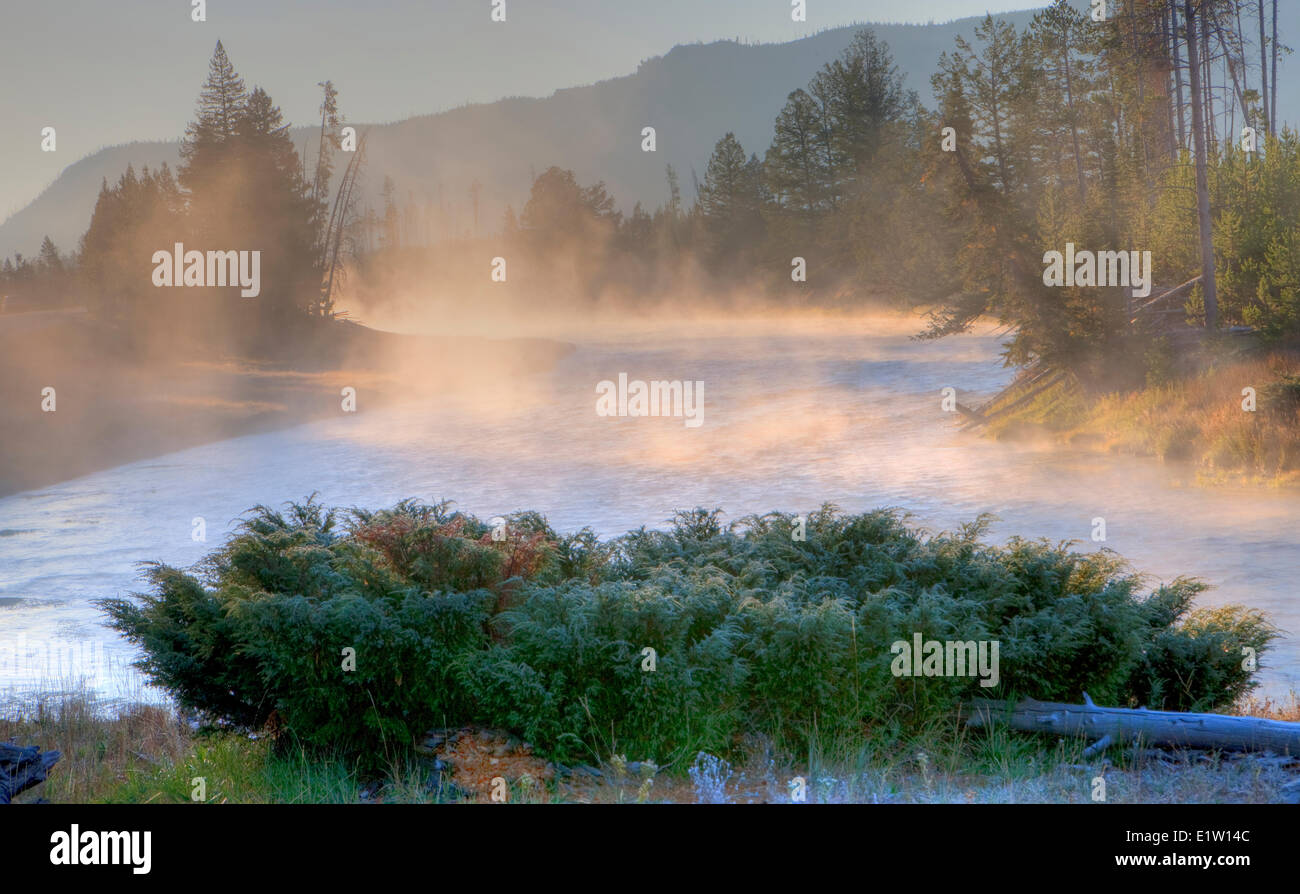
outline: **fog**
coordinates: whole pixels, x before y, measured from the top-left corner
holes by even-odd
[[[378,507],[404,498],[449,499],[481,518],[534,508],[565,532],[589,526],[605,537],[664,522],[676,508],[721,507],[729,520],[768,510],[809,511],[829,501],[850,512],[895,505],[928,530],[950,530],[988,511],[996,515],[992,539],[1020,536],[1077,541],[1078,549],[1113,549],[1156,583],[1191,574],[1213,585],[1201,604],[1237,602],[1267,610],[1283,628],[1295,629],[1298,613],[1292,594],[1300,506],[1282,491],[1188,487],[1190,472],[1175,465],[1064,448],[1048,443],[1004,443],[959,430],[957,415],[941,409],[941,388],[954,387],[963,401],[978,404],[1013,376],[999,361],[1001,331],[990,323],[968,335],[931,342],[912,339],[924,319],[914,313],[816,312],[764,302],[708,308],[699,294],[629,310],[606,302],[560,314],[451,296],[418,313],[422,292],[398,290],[389,303],[344,305],[369,324],[408,334],[413,341],[363,376],[359,370],[261,370],[267,381],[289,383],[278,402],[290,407],[316,399],[320,412],[308,424],[217,440],[0,499],[0,599],[8,600],[5,637],[14,685],[37,685],[70,649],[94,645],[94,658],[69,663],[109,694],[137,691],[139,680],[123,669],[131,653],[102,627],[90,599],[138,589],[136,562],[153,558],[187,566],[224,538],[241,512],[258,503],[273,505],[317,492],[328,505]],[[596,384],[624,373],[629,379],[704,382],[702,426],[689,429],[680,417],[597,416]],[[1280,695],[1300,680],[1300,651],[1289,636],[1263,661],[1266,691]],[[472,341],[452,348],[454,334],[540,338],[555,342]],[[356,413],[340,410],[339,389],[359,382]],[[191,540],[193,518],[207,519],[207,543]],[[1089,539],[1095,517],[1107,519],[1107,541]],[[248,366],[231,362],[203,373],[248,374]]]

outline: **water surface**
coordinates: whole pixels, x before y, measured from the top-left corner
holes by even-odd
[[[106,627],[90,600],[140,589],[137,562],[152,559],[187,566],[224,539],[241,513],[257,503],[275,505],[316,492],[326,504],[380,507],[404,498],[451,499],[482,518],[535,508],[564,532],[589,526],[605,537],[663,523],[677,508],[722,507],[730,518],[775,509],[803,512],[830,501],[849,511],[897,505],[931,529],[951,529],[985,511],[998,515],[992,537],[1039,536],[1116,550],[1156,581],[1192,574],[1214,585],[1200,603],[1240,602],[1269,611],[1283,628],[1296,630],[1300,606],[1294,595],[1300,546],[1300,502],[1292,492],[1183,487],[1177,471],[1152,461],[994,442],[958,432],[955,414],[942,412],[940,389],[952,385],[973,403],[997,391],[1011,376],[998,362],[999,339],[986,333],[924,344],[908,338],[909,328],[865,320],[832,324],[649,327],[584,336],[552,372],[517,381],[499,381],[490,367],[483,370],[485,393],[472,396],[436,393],[396,407],[215,443],[0,499],[0,690],[20,691],[81,677],[108,697],[141,697],[131,648]],[[688,428],[682,418],[603,418],[595,415],[596,383],[623,373],[631,379],[704,381],[703,426]],[[1270,695],[1300,688],[1300,650],[1289,636],[1265,662],[1263,680]],[[1107,542],[1089,540],[1096,516],[1106,520]],[[196,516],[206,520],[207,543],[190,537]]]

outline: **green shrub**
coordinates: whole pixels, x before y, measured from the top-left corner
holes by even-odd
[[[1205,711],[1236,701],[1253,687],[1250,673],[1244,670],[1249,656],[1257,659],[1277,635],[1277,630],[1260,611],[1233,605],[1216,608],[1192,609],[1194,596],[1206,589],[1203,583],[1181,578],[1159,589],[1144,604],[1149,635],[1142,659],[1130,678],[1127,688],[1130,705],[1176,711]]]
[[[1281,374],[1277,380],[1267,383],[1260,389],[1259,404],[1262,411],[1287,419],[1293,420],[1300,409],[1300,374]]]
[[[1242,646],[1263,655],[1277,632],[1261,615],[1238,608],[1193,612],[1190,604],[1203,585],[1183,578],[1144,597],[1139,579],[1111,552],[1075,553],[1070,545],[1015,538],[1000,547],[984,541],[990,519],[982,517],[952,534],[931,534],[909,527],[893,509],[848,516],[827,505],[803,518],[774,512],[724,525],[720,510],[681,511],[666,530],[639,529],[604,543],[588,530],[560,537],[535,513],[515,514],[499,540],[490,525],[441,505],[404,502],[386,511],[326,511],[311,499],[282,514],[257,506],[232,539],[192,571],[147,565],[151,593],[100,601],[113,626],[144,651],[138,665],[182,704],[245,727],[271,723],[302,741],[379,760],[432,726],[478,723],[511,729],[557,760],[578,760],[620,752],[669,764],[702,751],[724,755],[749,735],[769,736],[785,753],[803,753],[822,737],[896,737],[951,717],[962,698],[1016,696],[1078,702],[1086,689],[1099,703],[1201,708],[1228,705],[1255,685],[1240,659]],[[895,677],[891,643],[923,639],[999,642],[999,685],[982,688],[978,677]],[[355,649],[355,669],[344,669],[344,649]]]

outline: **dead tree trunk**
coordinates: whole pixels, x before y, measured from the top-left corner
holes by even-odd
[[[1208,182],[1208,144],[1205,112],[1202,102],[1196,20],[1198,12],[1195,0],[1185,0],[1184,6],[1191,85],[1192,123],[1195,156],[1195,173],[1203,297],[1207,331],[1214,332],[1218,323],[1215,266]]]
[[[968,726],[979,728],[1005,721],[1016,730],[1077,736],[1121,742],[1139,739],[1151,744],[1230,750],[1264,751],[1300,755],[1300,723],[1202,713],[1171,712],[1142,709],[1106,708],[1095,706],[1085,692],[1083,705],[1044,702],[1028,699],[1013,703],[991,700],[976,700],[966,704],[962,710]]]
[[[1174,155],[1176,161],[1186,143],[1186,136],[1185,111],[1183,95],[1182,64],[1181,54],[1178,48],[1179,44],[1177,7],[1175,3],[1170,4],[1170,37],[1175,83],[1178,130],[1178,144],[1179,152]]]
[[[332,306],[332,292],[339,255],[352,204],[352,195],[363,161],[368,130],[362,134],[353,158],[351,159],[340,184],[326,233],[325,252],[322,261],[327,268],[327,279],[322,284],[319,305],[323,314],[330,314]]]
[[[1278,0],[1273,0],[1272,15],[1271,75],[1270,79],[1271,99],[1270,109],[1273,117],[1269,127],[1269,133],[1276,133],[1278,98],[1278,22]]]
[[[1259,45],[1261,68],[1261,91],[1264,129],[1268,132],[1272,133],[1271,97],[1269,91],[1268,51],[1266,32],[1266,0],[1258,0]]]

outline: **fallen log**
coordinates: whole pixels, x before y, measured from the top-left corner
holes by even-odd
[[[1161,302],[1165,301],[1188,290],[1193,286],[1201,282],[1202,277],[1198,275],[1177,286],[1167,289],[1146,301],[1141,305],[1131,310],[1130,324],[1135,323],[1142,314]],[[1179,308],[1179,312],[1186,312]]]
[[[59,751],[50,751],[42,752],[34,746],[25,748],[10,744],[0,743],[0,804],[9,804],[14,796],[44,781],[50,768],[60,759],[61,755]]]
[[[964,704],[963,713],[967,726],[978,728],[1002,722],[1017,730],[1078,736],[1099,740],[1109,737],[1114,742],[1141,740],[1145,743],[1221,750],[1270,751],[1282,754],[1300,755],[1300,723],[1204,713],[1189,713],[1136,709],[1097,707],[1085,692],[1083,705],[1045,702],[1029,699],[1013,703],[997,700],[975,700]]]
[[[968,425],[984,424],[1021,406],[1061,380],[1062,375],[1059,370],[1048,369],[1023,383],[1013,383],[992,399],[979,410],[967,410],[958,403],[958,408],[971,420]],[[1008,394],[1023,387],[1030,389],[1004,406],[991,412],[986,412],[987,408]]]
[[[1040,363],[1027,369],[1014,380],[978,407],[972,408],[971,413],[981,420],[986,416],[993,405],[1004,398],[1013,391],[1031,387],[1037,382],[1046,376],[1051,375],[1055,370]]]

